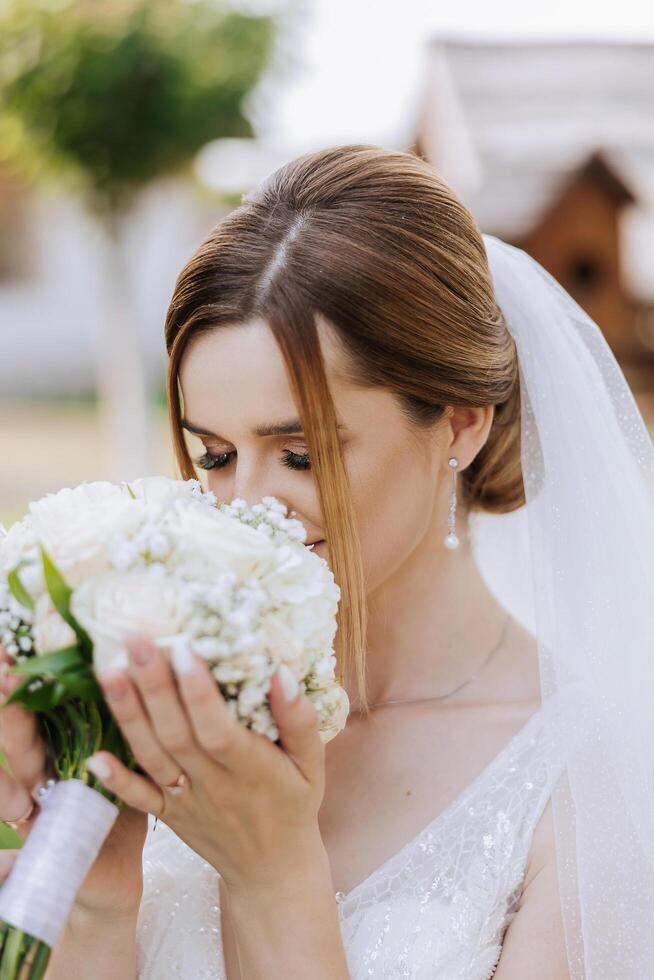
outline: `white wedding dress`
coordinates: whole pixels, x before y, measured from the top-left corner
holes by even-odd
[[[348,894],[335,896],[351,980],[367,978],[410,978],[414,980],[486,980],[492,976],[500,956],[504,934],[516,911],[521,894],[534,830],[564,766],[566,748],[560,735],[554,697],[544,702],[462,794],[401,849]],[[218,873],[182,842],[166,825],[151,819],[144,854],[144,890],[137,930],[139,980],[226,980],[220,933]]]

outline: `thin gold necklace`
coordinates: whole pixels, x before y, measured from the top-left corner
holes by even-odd
[[[509,614],[505,621],[500,638],[493,648],[490,651],[480,667],[473,675],[446,694],[422,698],[394,699],[369,705],[367,706],[371,709],[391,704],[408,703],[421,703],[436,700],[440,700],[449,697],[474,680],[486,666],[503,643],[507,633],[509,624],[512,618]],[[353,711],[361,712],[363,709],[358,706],[349,709]]]

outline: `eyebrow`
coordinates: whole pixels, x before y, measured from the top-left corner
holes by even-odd
[[[302,423],[298,419],[277,423],[260,425],[251,430],[253,435],[260,437],[271,436],[288,435],[302,433],[303,429]],[[182,427],[195,434],[200,435],[210,436],[214,438],[223,439],[223,437],[204,428],[194,424],[183,418],[181,422]],[[344,425],[339,423],[337,429],[345,429]]]

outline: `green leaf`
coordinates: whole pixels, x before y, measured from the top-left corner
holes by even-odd
[[[24,709],[34,713],[42,713],[49,712],[57,703],[63,689],[57,683],[50,680],[44,681],[42,685],[35,690],[29,690],[35,681],[35,677],[27,677],[3,704],[19,703]]]
[[[78,638],[83,656],[89,661],[92,656],[92,640],[73,615],[70,608],[70,599],[73,590],[67,585],[63,577],[51,559],[43,546],[41,544],[41,552],[45,582],[51,599],[57,611],[73,630]]]
[[[126,483],[125,485],[131,498],[135,500],[137,499],[137,498],[129,484],[130,483]]]
[[[134,762],[134,758],[130,747],[113,717],[109,716],[105,721],[102,733],[101,742],[99,747],[112,753],[129,768],[133,768]]]
[[[47,654],[34,656],[20,663],[15,664],[8,673],[31,678],[47,675],[56,676],[61,673],[72,669],[86,667],[86,663],[78,647],[74,646],[61,649]]]
[[[77,672],[63,672],[57,679],[60,684],[65,688],[69,696],[85,703],[94,703],[102,699],[103,695],[100,687],[94,677],[89,673],[83,673]]]
[[[66,778],[71,765],[71,751],[68,718],[62,715],[61,709],[47,711],[38,716],[39,728],[45,743],[49,748],[49,754],[59,778]]]
[[[15,703],[24,704],[24,697],[26,694],[29,686],[34,678],[28,677],[18,686],[4,702],[3,707],[10,704]]]
[[[71,615],[70,610],[70,597],[72,594],[72,590],[66,583],[63,577],[42,545],[40,547],[45,580],[49,595],[55,607],[64,620],[68,622]]]
[[[89,703],[87,706],[87,717],[90,729],[91,749],[92,753],[100,749],[102,740],[103,728],[102,714],[97,703]]]
[[[18,575],[20,565],[8,574],[7,581],[10,591],[16,600],[24,607],[30,610],[34,610],[35,604],[33,599],[24,587]]]
[[[34,713],[44,712],[52,709],[56,702],[56,685],[51,683],[46,683],[41,687],[34,691],[26,691],[21,699],[21,705],[27,710]]]

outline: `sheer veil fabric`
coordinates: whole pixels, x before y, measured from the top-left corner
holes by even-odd
[[[552,794],[558,876],[571,980],[641,980],[654,977],[654,445],[626,380],[599,327],[544,268],[523,251],[491,235],[483,235],[496,297],[517,347],[521,389],[521,452],[526,505],[507,515],[473,514],[470,528],[482,569],[486,559],[496,588],[517,604],[513,611],[537,637],[542,700],[556,696],[567,747],[565,769]]]

